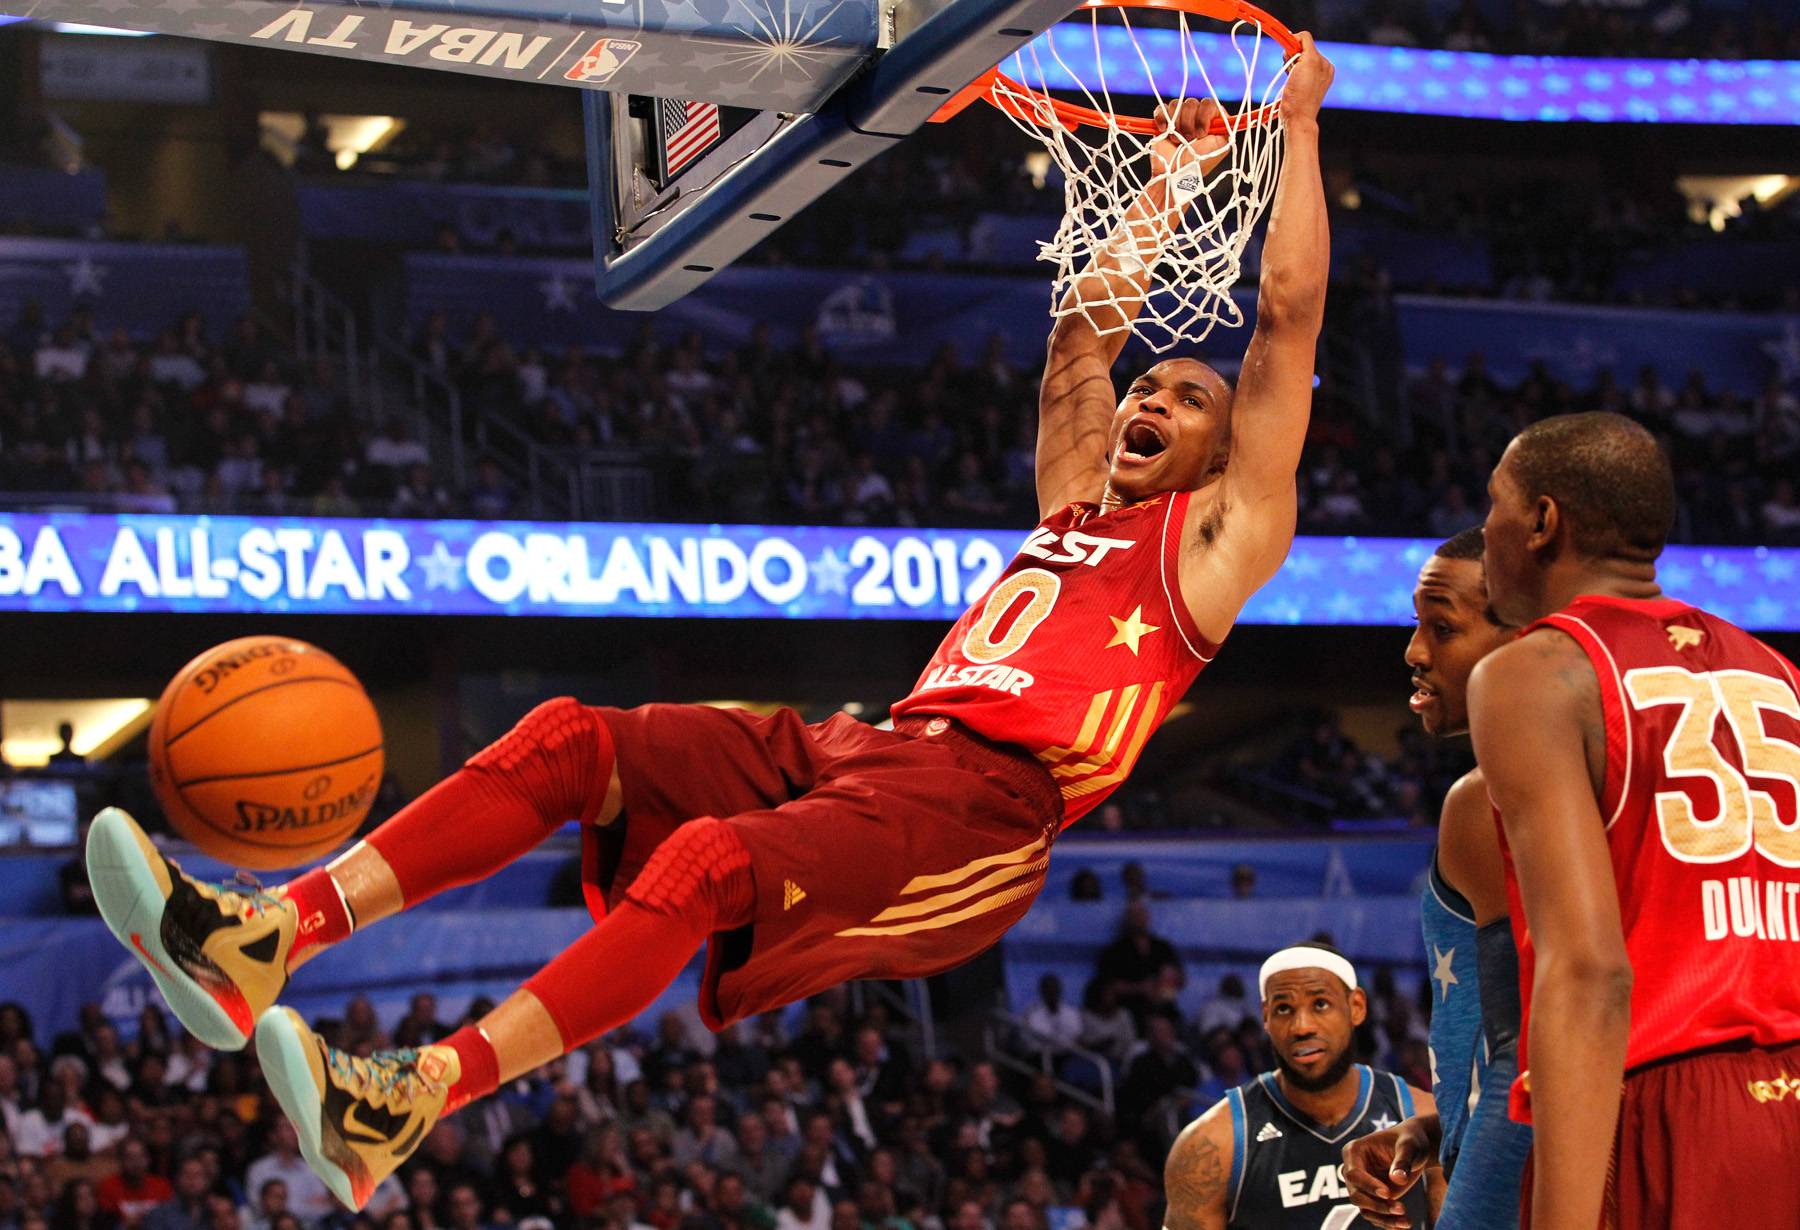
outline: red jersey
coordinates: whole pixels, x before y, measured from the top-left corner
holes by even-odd
[[[1177,560],[1189,492],[1154,497],[1102,515],[1092,503],[1073,503],[1043,519],[992,588],[956,622],[909,696],[892,707],[893,716],[943,715],[993,741],[1020,746],[1038,757],[1062,789],[1065,827],[1098,805],[1125,779],[1148,739],[1219,647],[1200,635],[1178,589]]]
[[[1600,811],[1605,820],[1627,949],[1634,972],[1626,1069],[1743,1038],[1763,1047],[1800,1039],[1800,679],[1786,658],[1738,627],[1679,601],[1584,596],[1526,630],[1548,627],[1567,633],[1584,649],[1598,677],[1606,737],[1606,771]],[[1535,951],[1523,916],[1513,862],[1501,832],[1526,1019],[1520,1042],[1520,1077],[1512,1092],[1512,1116],[1529,1122],[1527,1049]]]

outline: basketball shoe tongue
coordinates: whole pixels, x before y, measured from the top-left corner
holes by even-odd
[[[298,925],[294,905],[248,881],[210,883],[193,878],[161,854],[127,812],[110,807],[97,815],[89,831],[85,858],[97,906],[109,929],[145,966],[169,1006],[186,1030],[215,1050],[239,1050],[248,1042],[258,1016],[275,1002],[287,982],[287,960]]]

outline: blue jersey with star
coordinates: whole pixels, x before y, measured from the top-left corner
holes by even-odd
[[[1422,928],[1433,1002],[1429,1036],[1433,1090],[1442,1127],[1440,1159],[1448,1169],[1459,1152],[1487,1064],[1476,961],[1476,923],[1469,903],[1442,878],[1434,855],[1421,903]]]
[[[1226,1222],[1228,1230],[1350,1230],[1353,1224],[1364,1225],[1338,1170],[1345,1144],[1368,1133],[1389,1128],[1415,1111],[1411,1091],[1400,1077],[1356,1064],[1357,1096],[1350,1113],[1336,1124],[1321,1124],[1294,1106],[1286,1097],[1275,1073],[1266,1073],[1226,1094],[1234,1134]],[[1402,1200],[1414,1226],[1426,1225],[1427,1199],[1424,1184],[1418,1184]]]

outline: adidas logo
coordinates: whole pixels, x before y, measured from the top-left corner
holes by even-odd
[[[804,890],[790,879],[783,881],[783,908],[785,912],[806,899],[807,895]]]
[[[1273,1123],[1269,1122],[1264,1124],[1255,1137],[1256,1142],[1261,1143],[1280,1138],[1282,1134]]]

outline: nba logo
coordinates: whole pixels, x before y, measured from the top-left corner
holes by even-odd
[[[567,80],[583,83],[602,83],[611,78],[641,46],[638,42],[613,38],[599,38],[574,63],[564,75]]]

